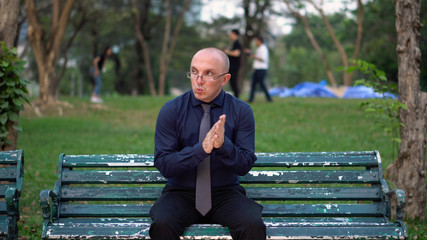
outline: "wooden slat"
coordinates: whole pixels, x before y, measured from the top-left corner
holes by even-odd
[[[7,233],[8,229],[6,224],[8,221],[7,222],[8,216],[6,215],[0,215],[0,235],[2,236],[7,235]]]
[[[0,214],[3,214],[7,213],[6,202],[2,201],[0,203]]]
[[[105,201],[109,200],[124,201],[133,201],[156,200],[160,196],[163,189],[163,187],[117,187],[107,188],[87,187],[89,188],[81,187],[67,187],[63,186],[61,194],[63,200],[68,201],[72,200],[79,201]]]
[[[21,154],[22,150],[14,150],[10,151],[6,151],[0,152],[0,164],[16,164],[21,156]]]
[[[149,217],[149,212],[151,208],[152,204],[71,204],[63,203],[60,208],[60,217],[101,217],[99,218],[108,217]]]
[[[317,187],[313,188],[307,187],[290,187],[286,188],[264,187],[255,187],[251,188],[246,188],[246,190],[248,197],[257,200],[329,200],[358,200],[362,201],[373,200],[381,200],[381,190],[377,187],[368,187],[364,188],[360,187],[348,187],[344,188],[334,187]],[[79,201],[98,201],[119,200],[124,201],[155,200],[161,195],[162,187],[112,187],[108,188],[98,187],[64,187],[62,189],[62,199],[66,201],[74,200]]]
[[[383,205],[376,203],[371,204],[263,204],[264,207],[263,212],[263,216],[268,217],[379,217],[384,216],[385,209]]]
[[[272,166],[279,167],[283,166],[290,167],[332,167],[336,166],[349,167],[358,167],[362,166],[367,167],[373,167],[378,166],[378,160],[376,156],[376,152],[314,152],[312,153],[257,153],[257,160],[255,166]]]
[[[257,159],[254,166],[257,167],[264,166],[287,167],[331,167],[335,166],[350,167],[373,167],[378,166],[378,160],[375,151],[370,151],[368,152],[325,152],[303,153],[256,153]],[[154,167],[154,154],[118,154],[116,155],[64,155],[63,162],[63,167]]]
[[[154,159],[154,155],[150,154],[145,155],[135,154],[118,154],[116,155],[65,155],[63,158],[63,166],[66,167],[151,167],[155,165],[153,163]]]
[[[4,198],[5,197],[5,193],[8,188],[10,187],[14,187],[16,186],[15,183],[9,183],[7,184],[0,184],[0,198]]]
[[[89,171],[76,171],[64,170],[62,176],[62,182],[65,184],[86,184],[107,183],[114,184],[125,183],[129,184],[154,183],[165,183],[166,179],[157,171],[137,170],[125,170],[103,171],[95,171],[97,170]]]
[[[378,227],[374,226],[360,227],[341,227],[337,226],[321,227],[311,227],[307,226],[303,227],[300,226],[296,227],[273,227],[267,228],[267,239],[336,239],[370,239],[374,240],[383,239],[405,239],[402,227],[386,226],[382,226]]]
[[[17,173],[17,169],[16,165],[12,167],[4,167],[0,168],[0,181],[16,181]]]
[[[381,200],[381,190],[377,187],[366,188],[358,187],[346,187],[342,188],[338,187],[288,187],[282,188],[270,187],[252,187],[250,188],[246,188],[247,196],[253,199],[258,200],[288,200],[292,201],[297,200],[308,200],[306,201],[315,200],[362,200],[360,201],[369,200]]]
[[[378,171],[352,170],[313,170],[309,171],[305,170],[295,171],[288,171],[284,170],[274,171],[271,170],[267,171],[260,171],[252,170],[245,176],[239,178],[240,183],[302,183],[352,183],[356,184],[361,183],[375,183],[379,182]]]
[[[345,217],[347,218],[339,217],[263,217],[264,223],[268,226],[354,226],[352,227],[361,226],[400,226],[400,223],[390,223],[383,217]],[[54,222],[65,225],[72,225],[76,227],[84,226],[88,224],[92,224],[95,226],[100,226],[104,224],[108,224],[111,226],[117,226],[120,224],[123,226],[131,224],[142,224],[147,223],[151,224],[152,220],[148,217],[134,218],[110,218],[112,217],[105,218],[101,217],[97,218],[63,218],[61,217]],[[148,214],[148,210],[144,209],[143,211]]]
[[[374,203],[372,204],[262,204],[264,208],[263,213],[263,217],[379,217],[384,216],[384,206],[378,203]],[[149,217],[149,213],[151,206],[150,204],[76,204],[62,203],[60,209],[60,217],[134,217]]]
[[[379,182],[378,171],[351,170],[341,170],[337,171],[327,170],[295,171],[271,171],[258,171],[254,170],[249,172],[246,176],[240,177],[239,180],[242,183],[356,183],[375,183]],[[126,183],[130,184],[151,183],[165,183],[166,179],[156,170],[116,170],[112,171],[102,170],[94,170],[76,171],[64,170],[62,176],[62,182],[65,184],[85,184],[108,183],[115,184]]]

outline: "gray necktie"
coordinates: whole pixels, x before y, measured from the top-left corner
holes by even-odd
[[[207,156],[197,167],[196,192],[196,209],[204,216],[211,208],[211,189],[210,166],[210,156]],[[204,114],[201,122],[199,134],[199,142],[203,141],[206,135],[210,129],[210,115],[209,113],[211,105],[207,104],[202,104]]]

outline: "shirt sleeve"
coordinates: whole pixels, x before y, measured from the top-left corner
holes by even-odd
[[[242,176],[248,173],[256,159],[254,152],[255,144],[255,122],[253,113],[249,105],[245,107],[240,108],[240,112],[238,115],[239,117],[236,126],[234,141],[232,141],[226,136],[222,147],[214,151],[215,155],[215,160],[220,161],[225,165],[231,168],[235,174]]]
[[[201,142],[196,143],[194,146],[187,146],[180,150],[179,137],[176,125],[177,121],[176,117],[177,109],[172,106],[172,104],[166,104],[160,111],[157,119],[155,135],[155,150],[154,163],[156,167],[163,176],[167,178],[173,178],[178,176],[197,167],[198,164],[208,155],[203,150]]]

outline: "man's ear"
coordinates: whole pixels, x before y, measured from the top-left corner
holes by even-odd
[[[223,80],[221,84],[222,86],[226,85],[226,84],[230,79],[231,78],[231,74],[229,73],[225,75],[224,74]]]

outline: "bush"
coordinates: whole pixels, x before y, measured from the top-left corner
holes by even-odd
[[[10,140],[7,138],[11,130],[21,130],[15,123],[18,122],[19,111],[23,110],[23,106],[24,102],[29,102],[27,97],[28,93],[26,86],[27,82],[20,77],[20,75],[26,62],[17,57],[17,49],[9,49],[4,42],[0,42],[2,52],[0,55],[0,98],[0,144],[2,150],[7,145],[11,144]]]

